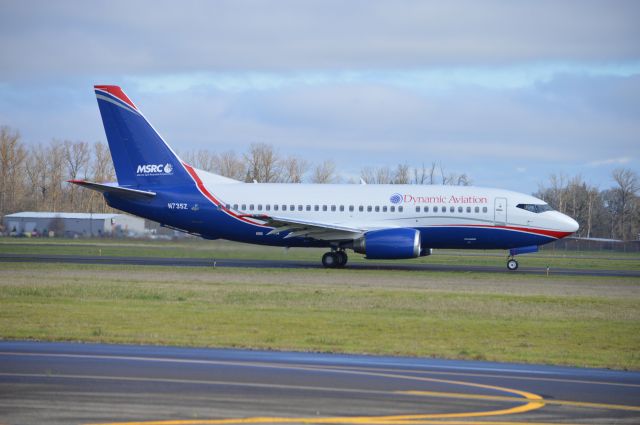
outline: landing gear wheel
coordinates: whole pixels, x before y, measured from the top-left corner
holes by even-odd
[[[322,257],[322,263],[324,267],[329,268],[335,268],[339,264],[339,260],[337,255],[333,252],[326,252]]]
[[[337,265],[337,267],[343,267],[347,264],[348,258],[346,252],[342,251],[338,251],[334,253],[336,254],[338,260]]]
[[[517,270],[518,266],[518,262],[514,259],[509,259],[507,262],[507,266],[508,270],[512,271]]]

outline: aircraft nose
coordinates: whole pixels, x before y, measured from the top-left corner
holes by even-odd
[[[563,226],[567,230],[564,230],[568,232],[575,233],[579,228],[579,223],[571,217],[564,215],[564,220]]]

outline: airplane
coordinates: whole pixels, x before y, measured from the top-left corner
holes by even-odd
[[[164,226],[209,239],[223,239],[253,244],[289,247],[324,247],[330,249],[322,257],[322,265],[328,268],[344,267],[348,260],[346,249],[362,254],[368,259],[407,259],[430,255],[433,249],[508,249],[507,268],[515,271],[519,266],[514,256],[538,251],[538,246],[566,237],[577,231],[579,226],[575,220],[553,209],[544,201],[529,195],[500,189],[465,186],[358,184],[245,183],[195,168],[181,160],[119,86],[98,84],[94,88],[118,182],[95,182],[74,179],[70,182],[102,193],[108,205],[116,209],[158,222]]]

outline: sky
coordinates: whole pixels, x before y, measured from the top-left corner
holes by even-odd
[[[178,151],[204,149],[242,153],[253,143],[271,143],[282,156],[297,155],[316,163],[332,159],[343,178],[357,178],[361,168],[442,163],[447,173],[468,173],[474,184],[532,193],[554,173],[580,177],[602,190],[612,186],[611,171],[622,166],[640,173],[640,1],[543,1],[332,1],[58,1],[0,0],[0,123],[18,130],[28,145],[54,140],[106,141],[92,87],[96,84],[119,84],[170,145]]]

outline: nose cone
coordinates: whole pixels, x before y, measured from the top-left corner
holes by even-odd
[[[579,225],[577,221],[570,217],[563,214],[562,215],[562,226],[563,230],[570,233],[574,233],[579,229]]]

